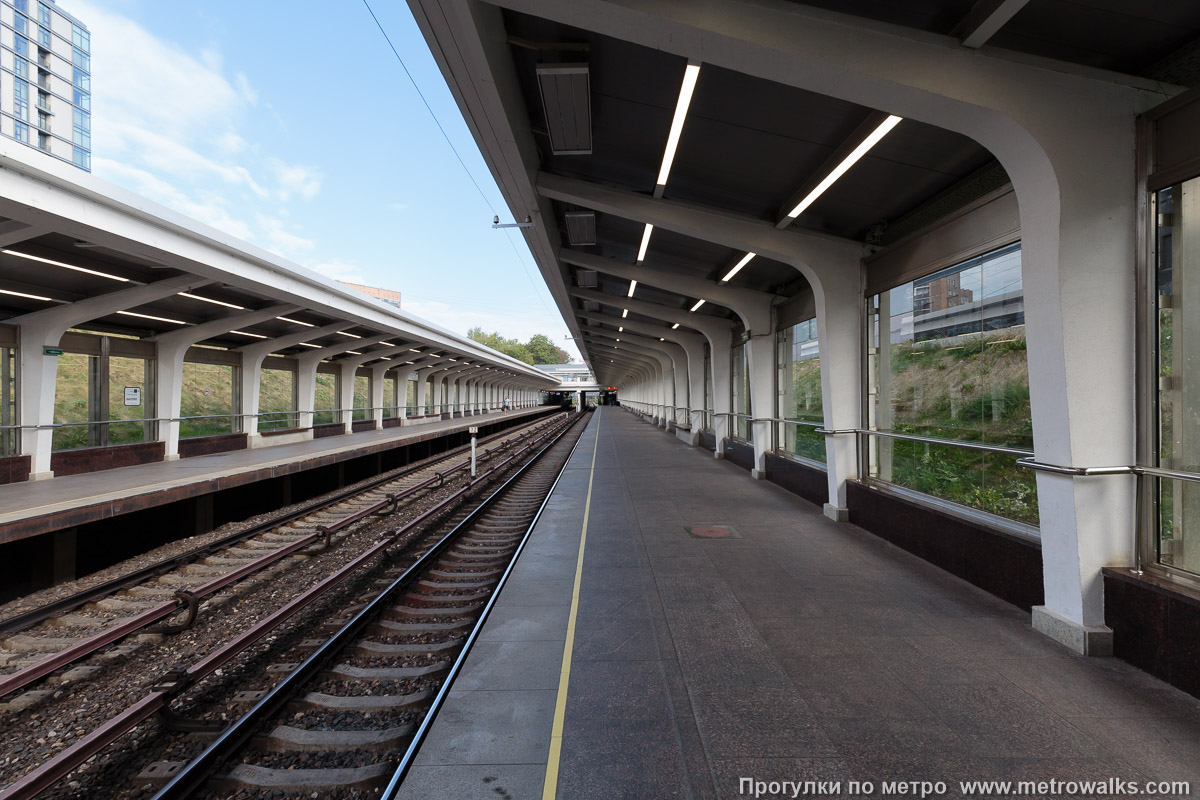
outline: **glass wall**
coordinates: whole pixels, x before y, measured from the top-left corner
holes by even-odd
[[[338,406],[340,374],[334,373],[324,373],[318,372],[315,379],[313,424],[326,424],[338,422],[339,418],[336,410]]]
[[[1200,226],[1200,177],[1157,192],[1156,271],[1157,373],[1157,467],[1188,472],[1200,472],[1200,317],[1200,250],[1196,245],[1200,238],[1191,232],[1191,226]],[[1200,484],[1164,478],[1157,480],[1158,532],[1155,557],[1158,563],[1200,574]]]
[[[419,409],[416,409],[416,388],[417,384],[415,379],[405,379],[406,389],[406,395],[405,404],[409,411],[410,415],[419,413]]]
[[[869,428],[880,431],[1033,450],[1026,354],[1020,244],[1015,244],[937,272],[872,297],[868,303]],[[868,451],[870,477],[1036,526],[1038,518],[1034,472],[1018,467],[1012,454],[966,449],[950,445],[871,436]]]
[[[58,358],[56,379],[53,423],[66,426],[53,429],[52,446],[53,450],[65,450],[98,445],[97,432],[92,425],[72,423],[87,423],[94,419],[88,408],[94,405],[99,384],[99,356],[79,353],[63,353]]]
[[[371,417],[371,413],[369,409],[371,405],[370,376],[356,375],[354,379],[353,399],[352,403],[353,409],[353,420],[358,421],[367,419]]]
[[[262,368],[260,372],[260,413],[257,430],[262,431],[281,430],[297,426],[295,372],[288,370]],[[254,430],[252,421],[249,429]]]
[[[233,431],[234,419],[230,416],[233,412],[234,382],[234,367],[230,365],[185,362],[182,369],[181,410],[180,437],[185,438],[229,433]],[[189,417],[195,417],[217,415],[207,419],[185,419]]]
[[[710,432],[714,431],[713,385],[712,356],[710,344],[706,343],[704,347],[704,398],[703,407],[705,411],[703,422],[703,429]]]
[[[824,435],[816,432],[816,426],[823,424],[820,364],[816,319],[811,319],[779,331],[777,355],[778,418],[809,424],[778,423],[777,439],[779,450],[824,463],[826,459]]]
[[[108,360],[107,403],[107,414],[101,410],[100,418],[108,420],[144,420],[149,416],[147,412],[150,407],[150,362],[142,358],[110,356]],[[138,421],[109,424],[103,427],[107,429],[107,444],[115,445],[142,442],[153,438],[151,428],[152,423]]]
[[[747,344],[743,343],[732,347],[731,376],[731,410],[734,414],[733,436],[751,442],[753,428],[749,418],[751,406],[750,397],[750,372],[748,362]]]
[[[384,377],[383,390],[383,418],[391,418],[397,416],[397,385],[398,377],[393,373],[386,373]]]
[[[20,453],[20,442],[19,431],[14,427],[18,424],[17,405],[18,392],[17,381],[16,349],[11,347],[0,347],[0,455],[7,456]]]

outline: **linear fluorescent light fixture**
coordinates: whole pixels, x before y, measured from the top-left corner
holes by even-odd
[[[627,297],[632,298],[634,294],[637,284],[637,280],[631,280],[627,294]]]
[[[680,327],[680,323],[676,323],[671,326],[672,331],[673,330],[677,329]]]
[[[697,311],[700,307],[704,305],[706,301],[704,299],[700,299],[691,307],[690,311],[693,312]]]
[[[120,282],[129,282],[129,279],[123,277],[65,263],[14,250],[4,249],[0,251],[5,254],[52,265]]]
[[[700,68],[699,64],[689,64],[686,68],[662,163],[657,181],[656,194],[660,194],[662,189],[666,184],[672,166],[687,113],[696,84]]]
[[[363,353],[359,351],[358,351],[349,350],[345,352],[348,354],[358,355],[362,355]]]
[[[310,348],[319,349],[321,348],[321,345],[303,342],[299,342],[298,345]],[[247,334],[242,334],[245,335]]]
[[[187,322],[175,319],[121,310],[116,312],[119,315],[134,317],[180,325],[187,325]]]
[[[628,309],[623,309],[622,314],[622,318],[627,318],[628,313]]]
[[[315,327],[315,325],[311,323],[306,322],[283,316],[277,316],[276,319],[278,320],[287,322],[306,327]]]
[[[728,282],[756,256],[756,253],[752,252],[748,252],[721,280],[721,282]]]
[[[338,334],[352,338],[359,339],[363,338],[362,336],[347,332],[343,331],[337,331]]]
[[[42,296],[10,290],[0,289],[0,294],[1,294],[35,300],[50,302],[58,302],[49,297]]]
[[[649,243],[652,231],[653,231],[653,225],[646,223],[640,243],[636,261],[639,263],[643,262],[647,253]]]
[[[618,332],[623,332],[623,326],[619,326]]]
[[[787,214],[788,218],[794,220],[836,181],[845,173],[902,120],[902,117],[891,115],[885,120],[870,134],[809,193],[800,203]]]
[[[245,310],[245,307],[231,303],[226,302],[185,292],[178,292],[178,296],[221,306],[238,310]]]
[[[254,333],[246,332],[238,330],[233,330],[228,333],[259,339],[265,339],[270,338],[266,336]]]

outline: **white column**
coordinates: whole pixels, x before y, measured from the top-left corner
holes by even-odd
[[[57,347],[63,334],[70,327],[132,307],[205,285],[210,282],[190,276],[182,276],[114,292],[20,316],[6,322],[19,326],[20,342],[18,350],[20,385],[19,415],[22,453],[31,456],[30,480],[39,480],[54,477],[50,465],[54,431],[49,427],[53,422],[58,359],[44,354],[44,349]]]

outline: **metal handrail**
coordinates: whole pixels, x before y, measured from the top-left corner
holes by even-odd
[[[1016,455],[1030,458],[1035,454],[1031,450],[988,444],[923,436],[857,428],[849,429],[827,429],[823,427],[817,427],[815,432],[827,435],[855,434],[934,444],[1011,455]]]

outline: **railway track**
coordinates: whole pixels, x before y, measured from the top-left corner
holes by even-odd
[[[379,516],[394,514],[463,474],[470,465],[469,451],[459,449],[440,458],[318,500],[220,540],[1,622],[0,631],[6,634],[0,641],[0,699],[78,662],[97,651],[132,634],[159,625],[159,631],[177,633],[193,622],[201,606],[226,588],[318,543],[328,547],[354,526]],[[524,428],[490,437],[478,460],[483,464],[521,437],[542,430],[554,423],[542,420]],[[172,626],[164,621],[183,612],[187,617]]]
[[[372,583],[391,583],[395,574],[433,548],[448,527],[456,527],[467,511],[456,508],[481,486],[506,474],[533,449],[523,441],[521,448],[480,476],[380,538],[376,530],[372,546],[347,552],[335,569],[238,633],[187,667],[176,662],[176,668],[149,684],[150,691],[139,698],[136,686],[109,706],[126,707],[89,731],[78,728],[74,742],[0,792],[0,798],[33,797],[133,728],[136,741],[122,752],[104,754],[111,763],[91,771],[97,775],[115,775],[142,759],[142,745],[153,744],[175,754],[197,750],[195,734],[170,732],[222,728],[224,718],[282,678],[295,665],[287,661],[320,643],[305,639],[322,621],[340,628],[340,615],[373,601]],[[410,665],[393,669],[426,669],[435,681],[440,651],[454,640],[461,619],[447,621],[446,632],[422,631],[426,652],[414,656],[410,648],[422,642],[382,642],[381,652],[358,655],[359,664],[349,664],[350,671],[376,668],[361,665],[375,658],[399,658]],[[437,609],[457,609],[456,602],[474,603],[489,592],[467,581],[447,578],[421,587],[432,594],[416,603],[432,602]],[[451,557],[482,563],[498,554],[476,542],[463,544]],[[59,796],[98,796],[94,789],[82,793],[67,791]],[[405,624],[396,620],[382,620],[376,629]],[[539,438],[550,439],[549,425],[538,428]],[[476,565],[455,571],[488,572]],[[233,690],[240,680],[253,688]],[[439,616],[450,617],[458,614],[442,611]],[[191,717],[185,720],[172,706]],[[159,721],[140,724],[157,715]],[[146,779],[154,781],[153,768]]]

